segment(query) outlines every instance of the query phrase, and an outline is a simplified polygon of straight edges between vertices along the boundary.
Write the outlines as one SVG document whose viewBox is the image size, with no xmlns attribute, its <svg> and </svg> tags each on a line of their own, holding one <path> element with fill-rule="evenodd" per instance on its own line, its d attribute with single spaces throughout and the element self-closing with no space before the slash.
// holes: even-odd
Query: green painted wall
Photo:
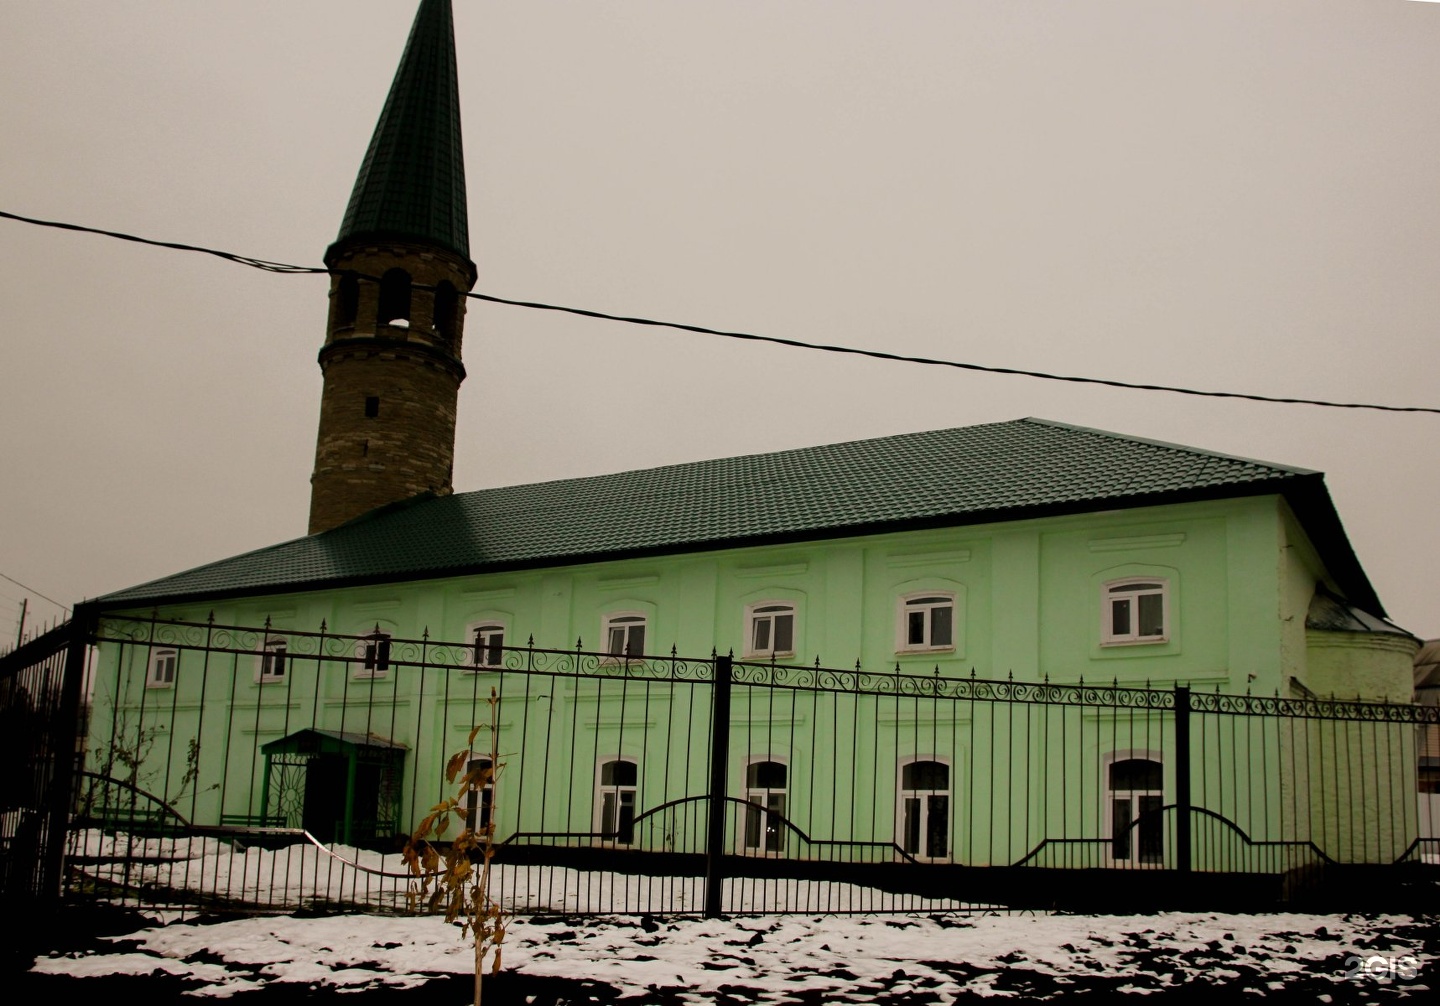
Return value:
<svg viewBox="0 0 1440 1006">
<path fill-rule="evenodd" d="M 378 628 L 398 638 L 462 641 L 477 622 L 503 621 L 509 646 L 601 649 L 604 616 L 630 611 L 646 616 L 649 654 L 745 653 L 747 605 L 781 600 L 796 605 L 795 652 L 779 661 L 960 677 L 1142 685 L 1270 694 L 1321 673 L 1388 694 L 1393 675 L 1358 658 L 1317 672 L 1303 629 L 1310 593 L 1324 572 L 1282 501 L 1261 497 L 782 546 L 753 548 L 170 607 L 161 618 L 230 624 L 359 635 Z M 884 698 L 821 694 L 776 710 L 774 695 L 740 687 L 732 719 L 731 793 L 743 791 L 744 754 L 773 756 L 789 765 L 789 816 L 814 836 L 886 840 L 895 833 L 897 759 L 938 756 L 952 767 L 952 853 L 968 862 L 1014 862 L 1061 821 L 1069 834 L 1103 827 L 1102 768 L 1116 751 L 1151 752 L 1164 762 L 1166 801 L 1173 800 L 1173 725 L 1163 716 L 1120 719 L 1102 710 L 1073 710 L 1053 721 L 942 702 L 887 709 Z M 174 687 L 145 688 L 146 645 L 102 644 L 95 687 L 91 766 L 101 766 L 116 736 L 124 752 L 145 754 L 140 781 L 201 821 L 260 814 L 261 744 L 308 726 L 383 736 L 408 746 L 404 802 L 414 820 L 443 790 L 439 768 L 484 714 L 491 675 L 455 671 L 363 677 L 331 670 L 307 676 L 302 659 L 287 685 L 260 684 L 257 636 L 217 641 L 234 652 L 187 653 Z M 508 779 L 526 801 L 501 801 L 500 829 L 590 831 L 597 761 L 618 754 L 641 760 L 639 806 L 705 790 L 709 695 L 682 683 L 625 692 L 622 684 L 535 678 L 517 695 L 513 675 L 500 712 Z M 1169 584 L 1167 638 L 1162 643 L 1101 644 L 1101 585 L 1119 577 L 1162 578 Z M 1216 739 L 1213 763 L 1197 770 L 1198 787 L 1230 785 L 1236 819 L 1273 833 L 1282 815 L 1265 788 L 1281 780 L 1247 779 L 1246 743 Z M 957 599 L 954 647 L 918 655 L 898 650 L 900 597 L 947 592 Z M 704 813 L 692 803 L 653 820 L 641 840 L 654 848 L 693 847 Z M 190 737 L 201 737 L 198 783 L 180 788 Z M 1000 752 L 1028 751 L 1022 780 Z M 540 723 L 570 733 L 545 743 Z M 188 630 L 193 645 L 207 642 L 204 628 Z"/>
</svg>

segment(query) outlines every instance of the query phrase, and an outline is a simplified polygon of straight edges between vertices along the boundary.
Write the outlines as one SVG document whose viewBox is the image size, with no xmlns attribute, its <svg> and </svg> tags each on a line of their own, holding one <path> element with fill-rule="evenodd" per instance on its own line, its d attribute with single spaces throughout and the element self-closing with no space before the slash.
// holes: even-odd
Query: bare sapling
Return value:
<svg viewBox="0 0 1440 1006">
<path fill-rule="evenodd" d="M 403 851 L 403 860 L 411 876 L 406 896 L 411 910 L 435 914 L 443 909 L 446 922 L 460 924 L 462 936 L 472 939 L 475 959 L 474 1004 L 480 1006 L 486 958 L 490 954 L 490 974 L 498 973 L 502 965 L 501 946 L 505 936 L 507 920 L 498 903 L 490 897 L 491 864 L 494 853 L 494 832 L 498 805 L 496 781 L 503 766 L 498 757 L 498 695 L 492 686 L 489 701 L 489 722 L 475 725 L 469 735 L 466 748 L 452 754 L 446 766 L 446 781 L 456 786 L 455 795 L 436 804 L 413 832 Z M 461 831 L 446 847 L 440 847 L 453 818 L 460 820 Z M 476 738 L 488 728 L 489 742 L 477 758 Z"/>
</svg>

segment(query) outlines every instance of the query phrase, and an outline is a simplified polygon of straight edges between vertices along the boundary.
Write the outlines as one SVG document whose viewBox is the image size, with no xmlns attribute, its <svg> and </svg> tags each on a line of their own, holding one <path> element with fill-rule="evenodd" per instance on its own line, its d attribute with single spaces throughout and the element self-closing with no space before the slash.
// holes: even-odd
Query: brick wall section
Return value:
<svg viewBox="0 0 1440 1006">
<path fill-rule="evenodd" d="M 363 277 L 379 277 L 393 267 L 407 270 L 416 286 L 432 286 L 448 279 L 463 295 L 476 281 L 473 263 L 432 247 L 400 243 L 351 243 L 332 247 L 325 260 L 332 270 L 360 273 L 359 306 L 354 323 L 340 324 L 337 302 L 340 276 L 332 273 L 330 322 L 319 360 L 324 378 L 308 532 L 325 531 L 375 508 L 425 492 L 451 493 L 457 394 L 466 373 L 460 360 L 465 300 L 460 298 L 453 341 L 441 337 L 432 325 L 433 293 L 412 288 L 410 326 L 377 325 L 378 285 Z M 367 415 L 367 400 L 376 399 L 376 415 Z"/>
</svg>

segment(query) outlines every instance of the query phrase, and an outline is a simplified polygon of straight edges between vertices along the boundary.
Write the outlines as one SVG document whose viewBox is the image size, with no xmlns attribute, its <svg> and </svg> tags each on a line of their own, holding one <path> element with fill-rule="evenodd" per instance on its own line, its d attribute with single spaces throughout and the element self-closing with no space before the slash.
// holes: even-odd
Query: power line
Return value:
<svg viewBox="0 0 1440 1006">
<path fill-rule="evenodd" d="M 43 599 L 59 607 L 63 610 L 69 612 L 69 607 L 53 599 L 9 576 L 0 571 L 0 578 L 18 586 Z"/>
<path fill-rule="evenodd" d="M 121 232 L 62 222 L 33 218 L 0 210 L 0 217 L 34 225 L 76 232 L 93 234 L 130 242 L 175 250 L 195 252 L 209 255 L 239 264 L 266 271 L 287 274 L 315 274 L 328 272 L 325 268 L 299 266 L 269 261 L 226 251 L 182 243 L 162 241 Z"/>
<path fill-rule="evenodd" d="M 1263 395 L 1133 382 L 986 365 L 829 344 L 823 344 L 760 334 L 722 330 L 696 325 L 609 313 L 542 302 L 525 301 L 474 292 L 464 294 L 470 299 L 528 309 L 561 313 L 640 326 L 655 327 L 745 341 L 761 342 L 809 350 L 865 357 L 880 360 L 1071 383 L 1203 397 L 1245 400 L 1265 403 L 1307 405 L 1331 408 L 1392 412 L 1440 414 L 1440 407 L 1402 406 Z M 155 240 L 120 232 L 28 217 L 0 210 L 0 217 L 38 226 L 99 235 L 174 250 L 196 252 L 270 272 L 286 274 L 330 274 L 333 270 L 275 262 L 201 246 Z M 345 270 L 355 278 L 379 283 L 381 278 Z M 434 290 L 423 284 L 413 284 L 416 289 Z"/>
</svg>

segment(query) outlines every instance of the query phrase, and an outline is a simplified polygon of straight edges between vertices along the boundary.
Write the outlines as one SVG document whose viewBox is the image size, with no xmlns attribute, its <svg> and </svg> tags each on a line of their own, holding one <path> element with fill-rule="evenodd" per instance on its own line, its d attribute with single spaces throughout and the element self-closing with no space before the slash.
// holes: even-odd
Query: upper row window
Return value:
<svg viewBox="0 0 1440 1006">
<path fill-rule="evenodd" d="M 644 615 L 629 613 L 608 616 L 605 621 L 606 652 L 612 655 L 639 658 L 644 654 L 645 641 L 646 619 Z"/>
<path fill-rule="evenodd" d="M 781 602 L 768 602 L 751 606 L 748 611 L 747 647 L 746 656 L 765 656 L 792 655 L 795 651 L 795 625 L 796 609 L 794 604 Z"/>
<path fill-rule="evenodd" d="M 1102 588 L 1102 644 L 1154 643 L 1167 641 L 1168 609 L 1168 586 L 1166 580 L 1138 578 L 1107 582 Z"/>
<path fill-rule="evenodd" d="M 954 628 L 955 600 L 952 594 L 928 594 L 904 599 L 900 616 L 900 651 L 913 651 L 950 649 L 954 647 Z"/>
</svg>

